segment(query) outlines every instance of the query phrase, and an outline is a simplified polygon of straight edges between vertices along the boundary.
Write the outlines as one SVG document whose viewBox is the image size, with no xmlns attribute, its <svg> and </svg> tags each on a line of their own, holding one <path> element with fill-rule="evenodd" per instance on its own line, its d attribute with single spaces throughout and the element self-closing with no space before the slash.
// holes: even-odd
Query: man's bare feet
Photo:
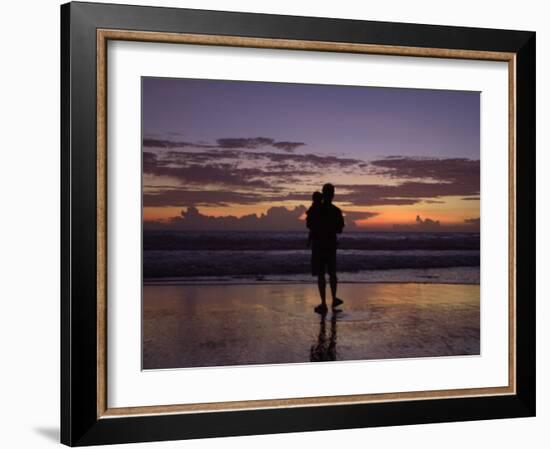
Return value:
<svg viewBox="0 0 550 449">
<path fill-rule="evenodd" d="M 323 303 L 318 305 L 317 305 L 314 309 L 315 312 L 321 314 L 326 314 L 328 310 L 328 309 L 325 303 Z"/>
</svg>

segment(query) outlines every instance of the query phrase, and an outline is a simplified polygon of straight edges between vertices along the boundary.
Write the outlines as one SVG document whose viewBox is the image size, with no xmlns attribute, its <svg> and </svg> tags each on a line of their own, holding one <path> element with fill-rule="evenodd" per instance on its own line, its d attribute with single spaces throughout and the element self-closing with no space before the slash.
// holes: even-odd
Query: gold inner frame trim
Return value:
<svg viewBox="0 0 550 449">
<path fill-rule="evenodd" d="M 413 400 L 512 395 L 516 393 L 516 267 L 515 258 L 516 236 L 516 182 L 515 178 L 516 144 L 515 136 L 516 122 L 516 53 L 456 49 L 432 48 L 332 42 L 258 38 L 232 36 L 153 32 L 110 29 L 97 29 L 97 38 L 97 224 L 97 418 L 113 418 L 125 416 L 226 411 L 235 410 L 338 405 Z M 107 394 L 107 182 L 107 45 L 109 40 L 225 46 L 240 47 L 352 53 L 421 57 L 498 61 L 508 62 L 509 84 L 509 193 L 509 345 L 508 386 L 495 387 L 351 395 L 239 401 L 130 407 L 108 408 Z"/>
</svg>

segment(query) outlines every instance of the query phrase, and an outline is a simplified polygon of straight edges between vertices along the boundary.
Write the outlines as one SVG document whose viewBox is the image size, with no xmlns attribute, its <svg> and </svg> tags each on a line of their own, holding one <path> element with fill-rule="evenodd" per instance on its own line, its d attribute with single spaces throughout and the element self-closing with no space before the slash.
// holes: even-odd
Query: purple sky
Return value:
<svg viewBox="0 0 550 449">
<path fill-rule="evenodd" d="M 316 152 L 335 154 L 367 159 L 391 155 L 479 158 L 479 129 L 480 123 L 479 92 L 361 87 L 187 79 L 155 78 L 143 78 L 143 131 L 145 137 L 171 138 L 182 137 L 191 141 L 214 141 L 219 137 L 268 136 L 277 140 L 304 142 Z"/>
<path fill-rule="evenodd" d="M 476 92 L 210 80 L 159 78 L 144 77 L 142 81 L 144 220 L 148 222 L 177 223 L 182 226 L 198 220 L 206 225 L 224 226 L 238 218 L 233 226 L 257 226 L 256 217 L 271 227 L 284 226 L 304 227 L 298 219 L 310 201 L 311 194 L 326 182 L 335 184 L 337 191 L 335 200 L 355 225 L 362 229 L 389 229 L 402 225 L 421 228 L 445 226 L 449 229 L 479 228 L 479 182 L 480 94 Z M 214 217 L 232 217 L 229 221 L 213 220 Z"/>
</svg>

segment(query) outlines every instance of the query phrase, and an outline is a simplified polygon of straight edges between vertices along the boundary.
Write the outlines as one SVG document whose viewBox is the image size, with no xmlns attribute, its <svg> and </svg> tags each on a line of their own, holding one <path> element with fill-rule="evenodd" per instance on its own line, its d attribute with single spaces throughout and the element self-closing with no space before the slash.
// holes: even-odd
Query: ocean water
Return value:
<svg viewBox="0 0 550 449">
<path fill-rule="evenodd" d="M 236 283 L 311 283 L 313 279 L 310 273 L 310 251 L 307 247 L 307 234 L 303 232 L 204 232 L 174 231 L 143 231 L 143 276 L 145 284 L 184 284 L 207 283 L 213 284 Z M 338 239 L 337 268 L 339 281 L 344 283 L 375 282 L 405 282 L 479 284 L 480 238 L 479 233 L 449 233 L 358 232 L 342 234 Z"/>
</svg>

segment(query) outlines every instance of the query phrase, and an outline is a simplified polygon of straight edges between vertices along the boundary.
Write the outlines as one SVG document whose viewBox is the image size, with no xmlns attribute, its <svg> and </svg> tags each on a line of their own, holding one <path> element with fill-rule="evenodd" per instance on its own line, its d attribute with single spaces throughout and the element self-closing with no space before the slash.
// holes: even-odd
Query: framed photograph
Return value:
<svg viewBox="0 0 550 449">
<path fill-rule="evenodd" d="M 71 2 L 61 7 L 62 159 L 61 440 L 71 446 L 535 416 L 535 33 L 531 32 Z"/>
</svg>

